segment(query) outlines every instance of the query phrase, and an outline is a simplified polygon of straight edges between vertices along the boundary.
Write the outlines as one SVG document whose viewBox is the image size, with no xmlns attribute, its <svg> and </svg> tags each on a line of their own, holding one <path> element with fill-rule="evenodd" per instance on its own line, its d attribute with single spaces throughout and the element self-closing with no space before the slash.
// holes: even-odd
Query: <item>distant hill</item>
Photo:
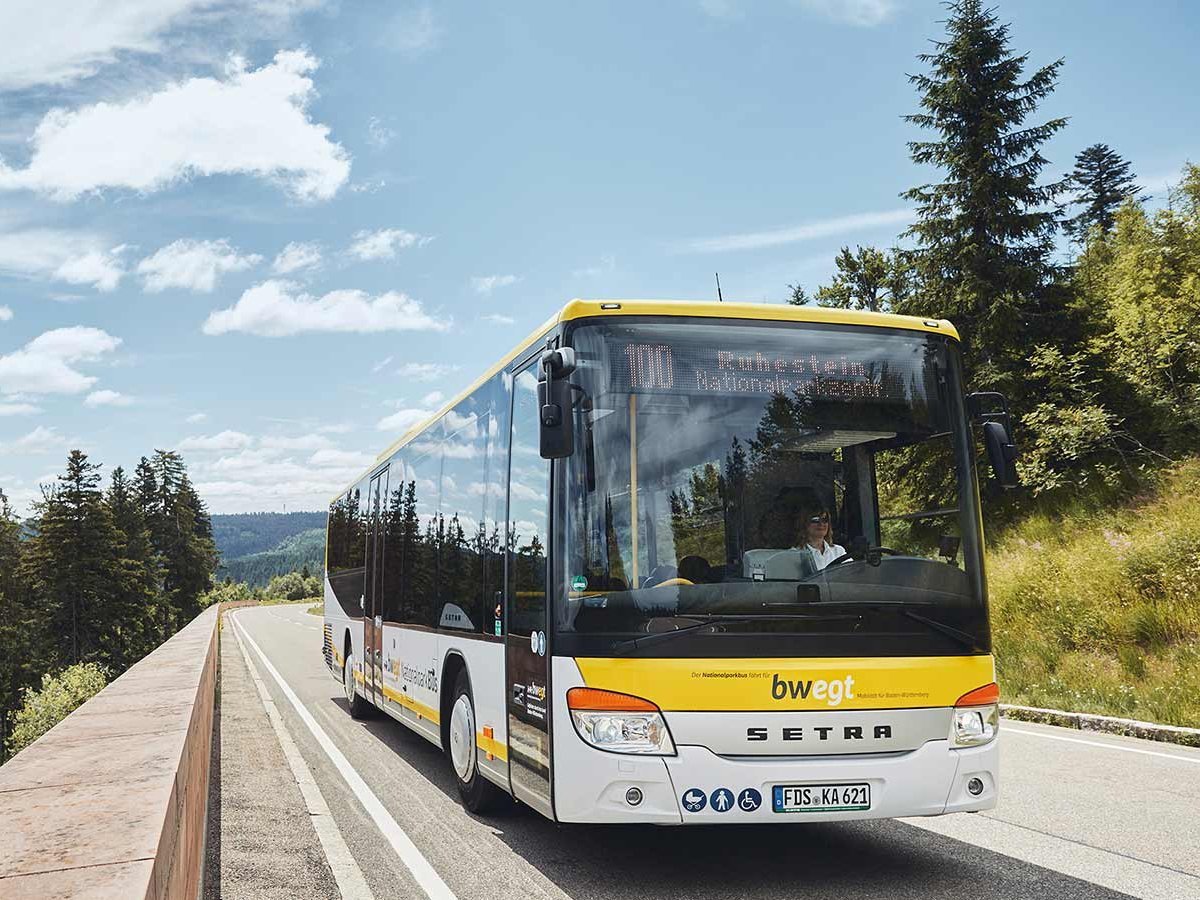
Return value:
<svg viewBox="0 0 1200 900">
<path fill-rule="evenodd" d="M 300 570 L 307 566 L 313 574 L 323 570 L 326 514 L 322 512 L 296 512 L 292 513 L 267 513 L 212 516 L 214 536 L 221 558 L 217 573 L 218 579 L 229 578 L 256 586 L 264 586 L 272 576 Z"/>
<path fill-rule="evenodd" d="M 326 512 L 265 513 L 215 515 L 211 517 L 215 542 L 223 560 L 230 560 L 247 555 L 275 549 L 285 539 L 314 528 L 324 529 L 326 524 Z"/>
<path fill-rule="evenodd" d="M 325 528 L 308 529 L 284 539 L 273 549 L 239 557 L 223 562 L 217 572 L 218 578 L 223 579 L 227 576 L 235 581 L 244 582 L 252 586 L 265 586 L 272 576 L 308 569 L 311 574 L 320 574 L 323 570 L 324 560 Z"/>
</svg>

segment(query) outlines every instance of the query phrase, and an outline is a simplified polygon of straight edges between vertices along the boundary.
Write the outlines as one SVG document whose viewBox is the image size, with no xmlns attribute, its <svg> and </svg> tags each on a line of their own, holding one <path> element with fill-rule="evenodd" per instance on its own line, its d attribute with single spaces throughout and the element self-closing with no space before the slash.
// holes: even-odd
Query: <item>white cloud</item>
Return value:
<svg viewBox="0 0 1200 900">
<path fill-rule="evenodd" d="M 347 423 L 337 423 L 335 424 L 324 425 L 317 428 L 318 432 L 328 434 L 346 434 L 354 431 L 354 426 Z"/>
<path fill-rule="evenodd" d="M 149 193 L 194 176 L 247 174 L 279 183 L 300 200 L 330 199 L 349 179 L 350 156 L 340 145 L 329 140 L 329 127 L 310 120 L 306 107 L 316 91 L 309 75 L 320 62 L 306 51 L 279 51 L 271 63 L 250 71 L 242 59 L 232 58 L 224 78 L 196 77 L 120 103 L 99 103 L 74 110 L 53 109 L 44 116 L 31 138 L 32 153 L 28 166 L 16 170 L 0 162 L 0 189 L 29 189 L 66 201 L 110 187 Z"/>
<path fill-rule="evenodd" d="M 592 278 L 612 272 L 615 268 L 616 264 L 615 256 L 611 255 L 603 255 L 600 259 L 599 263 L 588 266 L 575 269 L 571 272 L 572 276 L 576 278 Z"/>
<path fill-rule="evenodd" d="M 314 242 L 289 242 L 276 257 L 272 265 L 273 271 L 277 274 L 284 275 L 307 269 L 317 268 L 321 263 L 322 259 L 321 245 Z"/>
<path fill-rule="evenodd" d="M 440 363 L 425 363 L 409 362 L 400 366 L 396 371 L 398 375 L 422 382 L 430 382 L 438 380 L 448 374 L 458 370 L 460 366 Z"/>
<path fill-rule="evenodd" d="M 398 250 L 427 244 L 433 238 L 401 229 L 380 229 L 375 231 L 361 230 L 354 234 L 352 243 L 348 251 L 351 256 L 363 261 L 394 258 Z"/>
<path fill-rule="evenodd" d="M 21 415 L 32 414 L 40 412 L 40 408 L 32 404 L 23 402 L 0 402 L 0 417 L 16 416 Z"/>
<path fill-rule="evenodd" d="M 310 465 L 319 466 L 344 466 L 356 469 L 366 469 L 374 462 L 375 456 L 367 452 L 343 450 L 328 448 L 315 451 L 308 461 Z"/>
<path fill-rule="evenodd" d="M 39 425 L 30 432 L 16 440 L 5 443 L 0 443 L 0 449 L 12 452 L 19 452 L 25 454 L 39 454 L 49 452 L 68 444 L 68 439 L 62 435 L 54 428 Z"/>
<path fill-rule="evenodd" d="M 700 0 L 699 6 L 705 14 L 713 18 L 722 19 L 737 19 L 742 17 L 742 8 L 733 0 Z"/>
<path fill-rule="evenodd" d="M 260 446 L 266 449 L 291 450 L 317 450 L 331 447 L 331 441 L 325 436 L 315 433 L 296 436 L 286 436 L 270 435 L 260 438 Z"/>
<path fill-rule="evenodd" d="M 476 293 L 487 295 L 491 294 L 493 290 L 514 284 L 520 280 L 520 277 L 510 274 L 503 275 L 476 276 L 471 278 L 472 286 Z"/>
<path fill-rule="evenodd" d="M 515 319 L 506 315 L 495 313 L 483 315 L 482 319 L 491 323 L 501 325 L 511 325 L 515 323 Z"/>
<path fill-rule="evenodd" d="M 431 416 L 434 412 L 429 409 L 403 408 L 380 420 L 377 424 L 378 430 L 403 433 Z"/>
<path fill-rule="evenodd" d="M 97 235 L 54 229 L 31 229 L 0 234 L 0 271 L 28 277 L 44 278 L 76 284 L 87 284 L 100 291 L 111 291 L 116 288 L 124 272 L 120 257 L 125 248 L 121 246 L 112 247 Z"/>
<path fill-rule="evenodd" d="M 47 331 L 32 340 L 20 349 L 0 357 L 0 392 L 9 395 L 22 392 L 31 394 L 78 393 L 90 389 L 97 379 L 74 368 L 76 364 L 95 361 L 115 349 L 122 341 L 100 329 L 82 326 L 75 326 Z"/>
<path fill-rule="evenodd" d="M 434 390 L 425 395 L 421 401 L 421 405 L 428 407 L 435 407 L 442 403 L 445 398 L 444 392 L 438 390 Z"/>
<path fill-rule="evenodd" d="M 198 424 L 206 421 L 208 417 L 206 413 L 201 412 L 197 412 L 186 417 L 185 422 L 189 424 Z"/>
<path fill-rule="evenodd" d="M 425 3 L 420 6 L 412 9 L 401 8 L 382 31 L 382 41 L 388 46 L 392 47 L 409 56 L 418 56 L 438 45 L 442 29 L 436 24 L 431 7 Z"/>
<path fill-rule="evenodd" d="M 905 225 L 912 221 L 913 211 L 908 208 L 843 216 L 769 231 L 745 233 L 690 240 L 676 246 L 677 252 L 690 253 L 707 253 L 766 248 L 883 227 Z"/>
<path fill-rule="evenodd" d="M 378 373 L 392 363 L 393 359 L 393 356 L 388 356 L 376 363 L 372 368 L 372 373 Z"/>
<path fill-rule="evenodd" d="M 62 85 L 87 77 L 126 54 L 154 54 L 165 50 L 170 29 L 189 24 L 188 19 L 202 17 L 209 25 L 221 17 L 243 23 L 251 16 L 258 31 L 271 19 L 283 19 L 295 12 L 317 5 L 320 0 L 253 0 L 249 3 L 230 0 L 122 0 L 118 4 L 107 0 L 8 0 L 0 5 L 0 34 L 19 35 L 19 39 L 7 39 L 0 61 L 0 88 L 23 88 L 41 84 Z"/>
<path fill-rule="evenodd" d="M 248 435 L 238 431 L 226 430 L 210 436 L 197 436 L 185 438 L 178 443 L 177 448 L 182 451 L 190 450 L 203 451 L 224 451 L 245 449 L 251 445 L 253 439 Z"/>
<path fill-rule="evenodd" d="M 0 304 L 0 322 L 6 322 L 11 320 L 14 314 L 11 308 Z"/>
<path fill-rule="evenodd" d="M 90 407 L 109 406 L 130 406 L 135 402 L 133 398 L 115 391 L 105 389 L 91 392 L 85 399 L 84 404 Z"/>
<path fill-rule="evenodd" d="M 201 240 L 179 239 L 161 248 L 152 255 L 141 260 L 137 267 L 137 273 L 142 277 L 145 291 L 154 293 L 173 288 L 209 293 L 214 289 L 218 278 L 226 273 L 244 271 L 261 263 L 262 257 L 256 254 L 242 254 L 226 240 Z"/>
<path fill-rule="evenodd" d="M 374 297 L 360 290 L 337 290 L 317 297 L 298 291 L 298 286 L 284 281 L 270 280 L 246 290 L 232 307 L 211 313 L 203 326 L 204 333 L 212 335 L 241 332 L 270 337 L 288 336 L 306 332 L 321 332 L 446 331 L 451 323 L 428 314 L 419 302 L 402 293 L 391 291 Z"/>
<path fill-rule="evenodd" d="M 369 119 L 368 126 L 367 142 L 374 148 L 381 150 L 387 147 L 396 136 L 396 132 L 390 128 L 378 117 L 373 116 Z"/>
<path fill-rule="evenodd" d="M 881 24 L 891 18 L 897 7 L 897 0 L 796 0 L 801 7 L 825 18 L 838 23 L 864 27 L 873 27 Z"/>
</svg>

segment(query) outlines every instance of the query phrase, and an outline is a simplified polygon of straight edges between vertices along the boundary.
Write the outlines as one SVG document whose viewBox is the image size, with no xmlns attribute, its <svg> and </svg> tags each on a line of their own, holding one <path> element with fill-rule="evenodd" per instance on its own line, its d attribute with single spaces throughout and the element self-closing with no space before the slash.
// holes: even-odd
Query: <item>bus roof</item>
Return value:
<svg viewBox="0 0 1200 900">
<path fill-rule="evenodd" d="M 434 413 L 409 429 L 377 456 L 368 473 L 451 409 L 511 362 L 538 337 L 559 323 L 585 318 L 616 316 L 692 317 L 768 321 L 785 321 L 896 328 L 942 334 L 959 341 L 958 331 L 949 321 L 883 313 L 783 304 L 647 299 L 573 299 L 482 374 L 470 385 L 452 398 Z M 345 489 L 330 501 L 344 494 Z"/>
</svg>

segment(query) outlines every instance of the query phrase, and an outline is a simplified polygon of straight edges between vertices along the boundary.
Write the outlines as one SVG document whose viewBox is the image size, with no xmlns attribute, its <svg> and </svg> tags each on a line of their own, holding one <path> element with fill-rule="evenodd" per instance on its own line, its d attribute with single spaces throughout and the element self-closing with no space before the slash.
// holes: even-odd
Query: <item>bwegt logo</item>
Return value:
<svg viewBox="0 0 1200 900">
<path fill-rule="evenodd" d="M 838 706 L 845 699 L 853 699 L 854 678 L 848 674 L 844 679 L 834 680 L 791 680 L 782 678 L 777 672 L 773 677 L 772 694 L 774 700 L 797 699 L 807 699 L 811 696 L 814 700 L 824 700 L 828 706 Z"/>
</svg>

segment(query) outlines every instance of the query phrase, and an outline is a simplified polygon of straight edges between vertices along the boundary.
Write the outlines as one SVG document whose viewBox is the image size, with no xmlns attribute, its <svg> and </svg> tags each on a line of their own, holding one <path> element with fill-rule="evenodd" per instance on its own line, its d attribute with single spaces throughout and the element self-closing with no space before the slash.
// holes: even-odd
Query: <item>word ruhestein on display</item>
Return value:
<svg viewBox="0 0 1200 900">
<path fill-rule="evenodd" d="M 829 358 L 811 354 L 800 356 L 790 353 L 737 352 L 728 350 L 677 352 L 666 344 L 628 344 L 624 350 L 628 366 L 627 375 L 630 390 L 689 390 L 707 393 L 754 394 L 778 394 L 853 399 L 879 399 L 885 394 L 882 382 L 872 377 L 864 363 L 844 356 Z M 677 369 L 692 369 L 691 378 L 681 373 L 677 382 Z"/>
</svg>

